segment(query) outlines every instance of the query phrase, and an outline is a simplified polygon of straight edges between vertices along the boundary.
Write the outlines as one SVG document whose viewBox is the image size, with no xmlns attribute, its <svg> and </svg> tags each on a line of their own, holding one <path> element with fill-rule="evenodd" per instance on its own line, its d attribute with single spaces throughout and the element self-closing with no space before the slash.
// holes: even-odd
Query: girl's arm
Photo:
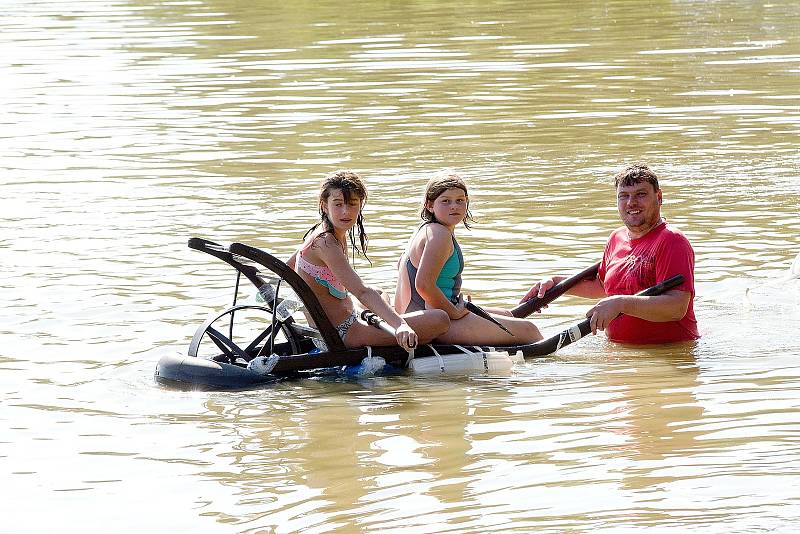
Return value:
<svg viewBox="0 0 800 534">
<path fill-rule="evenodd" d="M 381 297 L 381 293 L 373 288 L 366 286 L 349 263 L 345 254 L 336 238 L 329 234 L 324 234 L 315 240 L 312 249 L 330 269 L 334 275 L 357 300 L 366 308 L 374 312 L 390 326 L 396 330 L 396 339 L 401 346 L 410 348 L 416 346 L 418 340 L 417 335 L 399 314 Z"/>
<path fill-rule="evenodd" d="M 451 320 L 457 320 L 465 316 L 468 312 L 463 305 L 457 306 L 448 300 L 436 283 L 438 277 L 447 260 L 453 251 L 452 236 L 444 226 L 436 224 L 427 225 L 420 234 L 425 241 L 416 276 L 415 287 L 420 296 L 424 299 L 427 307 L 440 309 L 446 312 Z"/>
<path fill-rule="evenodd" d="M 295 251 L 286 262 L 287 266 L 294 271 L 295 267 L 297 251 Z"/>
</svg>

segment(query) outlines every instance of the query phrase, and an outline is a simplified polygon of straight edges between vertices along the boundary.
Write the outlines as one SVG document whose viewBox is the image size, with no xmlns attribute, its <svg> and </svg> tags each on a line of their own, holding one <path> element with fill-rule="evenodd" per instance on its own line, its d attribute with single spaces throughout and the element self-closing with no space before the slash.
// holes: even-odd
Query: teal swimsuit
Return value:
<svg viewBox="0 0 800 534">
<path fill-rule="evenodd" d="M 452 236 L 453 246 L 453 252 L 445 263 L 436 281 L 436 285 L 443 293 L 448 300 L 455 304 L 457 303 L 462 281 L 461 277 L 464 267 L 463 255 L 460 247 L 454 236 Z M 405 264 L 409 279 L 411 295 L 411 299 L 405 312 L 406 313 L 425 309 L 425 301 L 418 293 L 415 286 L 416 277 L 418 270 L 412 263 L 409 257 L 407 258 Z"/>
</svg>

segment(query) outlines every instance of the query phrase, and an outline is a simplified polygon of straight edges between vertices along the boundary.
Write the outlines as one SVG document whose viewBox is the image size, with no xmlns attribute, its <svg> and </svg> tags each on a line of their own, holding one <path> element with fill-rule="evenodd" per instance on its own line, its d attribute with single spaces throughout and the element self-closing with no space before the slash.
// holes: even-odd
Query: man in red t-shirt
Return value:
<svg viewBox="0 0 800 534">
<path fill-rule="evenodd" d="M 693 340 L 699 337 L 693 306 L 694 294 L 694 252 L 687 238 L 678 230 L 671 227 L 661 216 L 662 193 L 656 175 L 645 164 L 633 164 L 615 176 L 618 211 L 624 226 L 613 232 L 606 245 L 597 278 L 581 282 L 572 288 L 568 293 L 584 297 L 601 299 L 586 315 L 590 320 L 591 331 L 605 330 L 609 339 L 616 342 L 642 344 L 665 343 Z M 638 296 L 634 294 L 678 274 L 683 274 L 684 283 L 658 296 Z M 534 284 L 522 300 L 542 295 L 551 287 L 566 277 L 558 276 Z"/>
</svg>

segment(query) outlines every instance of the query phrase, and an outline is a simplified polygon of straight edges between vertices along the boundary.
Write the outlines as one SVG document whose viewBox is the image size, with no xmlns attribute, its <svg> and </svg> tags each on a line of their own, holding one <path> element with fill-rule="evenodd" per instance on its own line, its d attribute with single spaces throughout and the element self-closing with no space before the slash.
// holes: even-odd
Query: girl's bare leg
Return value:
<svg viewBox="0 0 800 534">
<path fill-rule="evenodd" d="M 417 334 L 420 344 L 426 344 L 447 331 L 450 322 L 446 313 L 441 310 L 424 310 L 401 315 Z M 387 346 L 396 345 L 396 338 L 380 329 L 366 324 L 357 320 L 351 327 L 345 338 L 345 345 L 349 348 L 368 346 Z"/>
<path fill-rule="evenodd" d="M 541 340 L 542 336 L 538 329 L 531 321 L 500 315 L 492 316 L 512 332 L 513 336 L 504 331 L 489 321 L 471 313 L 458 320 L 452 321 L 449 330 L 437 338 L 437 342 L 452 344 L 475 345 L 515 345 L 533 343 Z"/>
</svg>

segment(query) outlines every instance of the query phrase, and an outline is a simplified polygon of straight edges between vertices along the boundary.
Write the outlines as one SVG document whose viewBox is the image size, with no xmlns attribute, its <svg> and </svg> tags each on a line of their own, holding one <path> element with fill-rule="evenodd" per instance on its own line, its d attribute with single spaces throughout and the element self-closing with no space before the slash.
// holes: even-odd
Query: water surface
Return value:
<svg viewBox="0 0 800 534">
<path fill-rule="evenodd" d="M 58 527 L 88 531 L 374 532 L 573 532 L 639 530 L 718 532 L 788 531 L 800 515 L 798 415 L 800 284 L 782 279 L 800 248 L 800 159 L 796 146 L 800 129 L 800 9 L 792 2 L 462 2 L 291 3 L 86 1 L 79 3 L 10 1 L 0 25 L 0 164 L 3 168 L 0 246 L 0 425 L 5 531 L 30 533 Z M 555 355 L 517 368 L 513 378 L 294 380 L 247 393 L 174 392 L 155 386 L 151 374 L 160 356 L 185 351 L 195 327 L 230 301 L 233 272 L 186 247 L 189 236 L 247 242 L 286 258 L 315 219 L 315 188 L 323 174 L 342 167 L 362 172 L 371 193 L 366 212 L 371 262 L 355 260 L 363 278 L 391 290 L 395 261 L 414 226 L 423 185 L 432 171 L 451 166 L 468 179 L 477 224 L 458 235 L 468 261 L 464 287 L 479 303 L 510 306 L 539 276 L 576 270 L 597 260 L 607 236 L 618 224 L 610 182 L 616 170 L 632 160 L 647 160 L 662 177 L 665 216 L 691 239 L 697 253 L 697 312 L 703 338 L 695 344 L 645 349 L 608 344 L 602 336 L 585 339 Z M 536 320 L 547 334 L 578 321 L 589 303 L 566 297 Z"/>
</svg>

